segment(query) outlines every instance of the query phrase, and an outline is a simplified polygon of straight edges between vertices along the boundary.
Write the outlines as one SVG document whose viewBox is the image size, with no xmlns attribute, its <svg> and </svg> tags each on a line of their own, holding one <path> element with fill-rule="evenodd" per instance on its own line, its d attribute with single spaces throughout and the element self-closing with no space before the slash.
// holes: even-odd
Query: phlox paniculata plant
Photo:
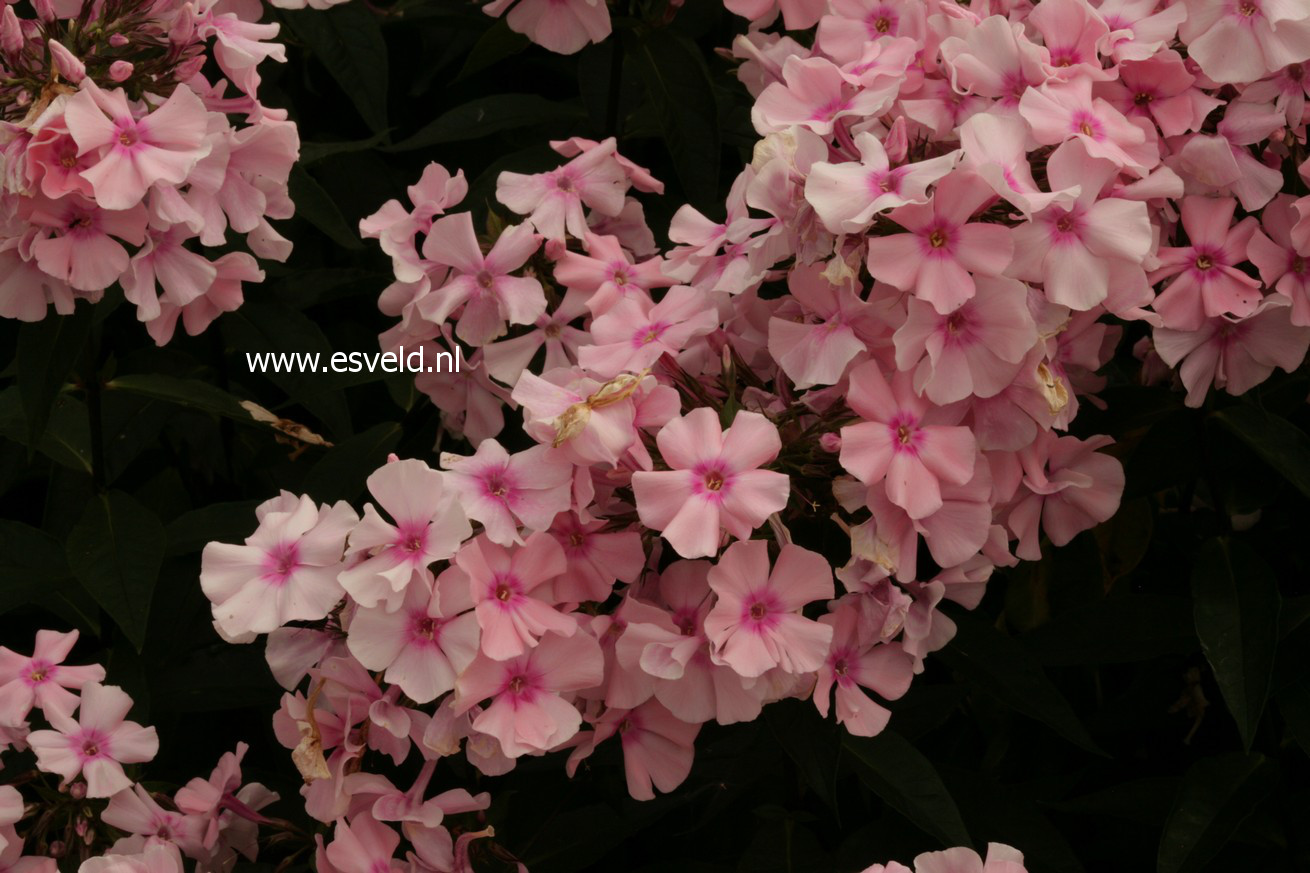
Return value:
<svg viewBox="0 0 1310 873">
<path fill-rule="evenodd" d="M 1214 388 L 1237 394 L 1302 361 L 1310 344 L 1310 200 L 1284 190 L 1284 180 L 1310 174 L 1303 160 L 1310 9 L 1268 2 L 1147 4 L 1077 0 L 962 5 L 938 0 L 732 0 L 727 7 L 753 21 L 732 47 L 759 139 L 716 218 L 683 205 L 657 243 L 641 202 L 663 186 L 608 139 L 554 141 L 560 166 L 541 174 L 501 173 L 485 234 L 461 205 L 469 190 L 462 173 L 431 163 L 403 202 L 390 200 L 359 226 L 391 259 L 395 278 L 378 303 L 397 322 L 380 337 L 382 348 L 461 344 L 465 367 L 416 378 L 470 451 L 389 462 L 370 477 L 364 510 L 284 493 L 259 507 L 257 531 L 241 545 L 210 544 L 200 577 L 222 635 L 240 643 L 266 633 L 269 664 L 287 692 L 274 724 L 305 778 L 308 812 L 336 829 L 325 859 L 368 845 L 369 859 L 388 864 L 405 836 L 420 869 L 452 870 L 459 845 L 437 815 L 489 804 L 458 789 L 424 800 L 441 758 L 460 755 L 486 775 L 505 775 L 524 757 L 565 750 L 571 774 L 605 742 L 621 748 L 628 791 L 638 800 L 675 790 L 691 771 L 701 726 L 752 721 L 771 702 L 798 697 L 861 737 L 880 733 L 926 659 L 956 633 L 942 603 L 975 608 L 994 570 L 1033 560 L 1115 515 L 1125 483 L 1110 437 L 1070 433 L 1081 404 L 1101 405 L 1102 369 L 1129 330 L 1146 380 L 1177 379 L 1195 406 Z M 525 0 L 509 8 L 510 26 L 563 53 L 600 36 L 598 4 L 566 2 L 574 17 L 534 18 L 540 4 Z M 917 858 L 918 873 L 1022 871 L 1021 855 L 995 846 L 985 861 L 966 848 Z M 398 787 L 383 773 L 416 755 L 423 761 L 419 783 Z M 772 26 L 814 30 L 802 42 Z"/>
<path fill-rule="evenodd" d="M 286 183 L 299 151 L 298 130 L 285 111 L 264 106 L 258 99 L 260 62 L 285 60 L 276 25 L 257 23 L 263 7 L 248 0 L 178 2 L 38 0 L 33 18 L 22 18 L 10 4 L 0 15 L 0 316 L 34 322 L 45 318 L 51 305 L 59 315 L 71 314 L 78 299 L 96 302 L 117 285 L 157 344 L 167 343 L 180 323 L 188 334 L 200 334 L 217 317 L 242 305 L 244 284 L 264 280 L 256 258 L 285 261 L 292 246 L 269 223 L 294 214 Z M 204 71 L 212 59 L 219 75 Z"/>
</svg>

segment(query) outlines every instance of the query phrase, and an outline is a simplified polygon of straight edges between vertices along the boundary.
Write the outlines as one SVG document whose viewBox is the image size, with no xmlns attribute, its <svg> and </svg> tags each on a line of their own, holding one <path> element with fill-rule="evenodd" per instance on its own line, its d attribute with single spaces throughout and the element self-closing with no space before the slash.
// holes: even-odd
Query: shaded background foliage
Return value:
<svg viewBox="0 0 1310 873">
<path fill-rule="evenodd" d="M 405 375 L 250 374 L 246 351 L 373 351 L 386 322 L 375 303 L 391 274 L 385 257 L 357 237 L 357 220 L 405 189 L 432 159 L 467 173 L 475 216 L 486 218 L 499 171 L 535 172 L 558 164 L 549 138 L 619 136 L 621 151 L 668 183 L 666 197 L 644 199 L 656 233 L 684 201 L 719 219 L 728 184 L 751 155 L 750 100 L 716 51 L 744 27 L 714 0 L 689 0 L 676 14 L 661 0 L 614 3 L 615 36 L 570 58 L 544 52 L 461 0 L 353 1 L 326 11 L 277 11 L 290 61 L 264 67 L 266 103 L 289 108 L 305 143 L 291 184 L 299 215 L 283 227 L 296 252 L 208 333 L 157 349 L 116 299 L 34 325 L 0 324 L 0 496 L 0 642 L 25 650 L 36 627 L 80 628 L 82 660 L 99 659 L 138 702 L 134 717 L 157 724 L 163 744 L 150 778 L 182 783 L 242 739 L 252 744 L 247 773 L 283 794 L 274 812 L 312 828 L 299 809 L 296 772 L 269 726 L 279 693 L 262 660 L 262 645 L 227 646 L 214 634 L 197 580 L 200 550 L 208 539 L 239 541 L 253 529 L 253 506 L 284 488 L 326 501 L 362 497 L 365 477 L 391 452 L 432 459 L 439 413 Z M 1074 426 L 1079 435 L 1111 433 L 1128 475 L 1121 513 L 1040 561 L 997 573 L 977 613 L 951 612 L 960 633 L 897 704 L 889 731 L 871 740 L 850 737 L 798 700 L 770 706 L 756 723 L 703 730 L 691 778 L 675 793 L 644 804 L 627 798 L 617 744 L 605 744 L 569 781 L 561 755 L 522 759 L 513 775 L 490 781 L 458 762 L 441 765 L 452 785 L 492 784 L 497 839 L 538 873 L 581 870 L 843 871 L 948 845 L 1004 841 L 1023 849 L 1037 873 L 1310 869 L 1305 821 L 1310 814 L 1310 447 L 1307 373 L 1278 374 L 1241 401 L 1216 396 L 1204 410 L 1184 409 L 1180 393 L 1137 385 L 1131 326 L 1109 371 L 1104 410 L 1085 406 Z M 332 447 L 302 446 L 251 420 L 238 401 L 251 400 L 322 435 Z M 302 846 L 291 843 L 267 852 L 266 870 Z M 523 440 L 512 417 L 502 440 Z"/>
</svg>

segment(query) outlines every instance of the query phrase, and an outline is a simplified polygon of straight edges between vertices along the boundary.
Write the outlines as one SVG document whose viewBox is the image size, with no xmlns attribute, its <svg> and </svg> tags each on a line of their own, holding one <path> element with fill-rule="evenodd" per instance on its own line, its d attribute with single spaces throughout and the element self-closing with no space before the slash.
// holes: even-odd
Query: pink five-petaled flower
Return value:
<svg viewBox="0 0 1310 873">
<path fill-rule="evenodd" d="M 457 674 L 469 664 L 477 651 L 479 633 L 465 581 L 458 571 L 447 570 L 440 575 L 431 591 L 419 585 L 409 585 L 397 610 L 388 611 L 383 604 L 373 608 L 358 607 L 350 621 L 346 643 L 352 655 L 366 668 L 373 671 L 385 670 L 385 682 L 398 686 L 415 703 L 427 703 L 453 689 Z"/>
<path fill-rule="evenodd" d="M 1013 462 L 1021 466 L 1024 490 L 1010 511 L 1006 523 L 1019 541 L 1014 553 L 1024 560 L 1038 560 L 1041 556 L 1038 534 L 1038 524 L 1056 546 L 1066 545 L 1078 533 L 1110 518 L 1118 508 L 1124 485 L 1124 469 L 1117 459 L 1095 450 L 1114 442 L 1107 436 L 1096 436 L 1084 441 L 1072 436 L 1060 437 L 1049 431 L 1040 431 L 1036 441 L 1019 451 Z"/>
<path fill-rule="evenodd" d="M 782 82 L 775 82 L 767 87 L 757 99 L 751 113 L 754 128 L 762 135 L 796 126 L 805 127 L 822 136 L 831 135 L 839 119 L 848 116 L 878 116 L 887 108 L 899 87 L 901 78 L 889 76 L 872 88 L 862 88 L 858 77 L 844 72 L 829 60 L 820 56 L 805 58 L 790 56 L 782 65 Z"/>
<path fill-rule="evenodd" d="M 950 172 L 960 157 L 959 151 L 892 168 L 884 145 L 872 133 L 862 132 L 853 139 L 860 153 L 861 161 L 836 164 L 819 161 L 812 166 L 805 184 L 805 198 L 813 207 L 827 229 L 834 233 L 861 233 L 879 212 L 911 203 L 926 203 L 928 187 Z"/>
<path fill-rule="evenodd" d="M 285 491 L 256 509 L 259 527 L 242 545 L 211 542 L 203 549 L 200 585 L 212 604 L 216 627 L 229 638 L 270 632 L 290 621 L 322 619 L 344 594 L 337 580 L 347 535 L 359 518 L 344 500 L 331 507 L 317 506 L 309 496 L 297 497 Z"/>
<path fill-rule="evenodd" d="M 893 210 L 888 217 L 910 233 L 871 237 L 868 242 L 868 269 L 874 278 L 893 285 L 931 303 L 937 311 L 946 314 L 960 307 L 976 292 L 972 273 L 993 276 L 1000 275 L 1010 263 L 1014 248 L 1010 229 L 998 224 L 969 223 L 969 218 L 995 194 L 979 176 L 970 172 L 958 171 L 939 181 L 930 204 L 909 204 Z"/>
<path fill-rule="evenodd" d="M 130 854 L 111 852 L 100 856 L 89 858 L 78 867 L 79 873 L 183 873 L 185 868 L 178 847 L 170 842 L 156 841 L 144 845 L 139 852 Z M 0 867 L 3 873 L 44 873 L 45 869 L 41 866 L 25 867 L 21 863 L 12 867 Z M 51 859 L 49 870 L 53 873 L 56 869 L 55 862 Z"/>
<path fill-rule="evenodd" d="M 1266 286 L 1286 296 L 1291 302 L 1290 322 L 1294 326 L 1310 326 L 1310 247 L 1297 247 L 1292 238 L 1292 229 L 1298 221 L 1298 215 L 1293 206 L 1294 197 L 1282 193 L 1265 207 L 1261 216 L 1263 231 L 1255 231 L 1248 244 L 1248 257 L 1257 267 Z"/>
<path fill-rule="evenodd" d="M 134 116 L 123 89 L 104 92 L 88 77 L 65 107 L 65 124 L 77 144 L 79 157 L 95 151 L 100 159 L 80 174 L 94 189 L 96 202 L 103 208 L 114 210 L 128 209 L 141 201 L 155 183 L 182 184 L 198 161 L 210 153 L 206 138 L 208 115 L 203 103 L 186 85 L 178 85 L 168 99 L 152 112 L 139 119 Z"/>
<path fill-rule="evenodd" d="M 886 496 L 915 520 L 929 516 L 942 507 L 941 481 L 961 486 L 971 479 L 977 454 L 974 436 L 967 427 L 949 425 L 950 415 L 945 409 L 931 406 L 913 390 L 911 373 L 898 371 L 889 385 L 875 361 L 858 366 L 851 374 L 848 404 L 866 421 L 841 428 L 840 464 L 866 485 L 874 486 L 885 480 Z"/>
<path fill-rule="evenodd" d="M 410 869 L 402 862 L 393 858 L 401 837 L 395 831 L 379 822 L 369 812 L 362 812 L 348 822 L 344 817 L 337 820 L 333 841 L 326 847 L 326 859 L 337 873 L 398 873 Z"/>
<path fill-rule="evenodd" d="M 1281 0 L 1182 0 L 1188 14 L 1179 26 L 1179 37 L 1188 45 L 1188 54 L 1208 77 L 1218 83 L 1251 83 L 1285 66 L 1310 58 L 1310 9 L 1303 4 Z"/>
<path fill-rule="evenodd" d="M 896 700 L 908 691 L 913 674 L 914 659 L 904 652 L 900 644 L 880 644 L 871 646 L 860 638 L 862 632 L 860 607 L 853 603 L 841 601 L 837 609 L 818 620 L 833 629 L 832 645 L 824 663 L 818 672 L 813 697 L 818 713 L 827 718 L 832 690 L 836 684 L 836 718 L 852 735 L 873 737 L 885 728 L 891 714 L 888 709 L 868 697 L 860 688 L 869 688 L 887 700 Z"/>
<path fill-rule="evenodd" d="M 78 698 L 73 692 L 89 682 L 101 682 L 105 677 L 105 669 L 99 665 L 65 666 L 63 662 L 78 639 L 78 631 L 63 633 L 51 630 L 37 630 L 34 649 L 30 658 L 0 646 L 0 725 L 17 726 L 23 723 L 34 705 L 44 712 L 58 711 L 70 716 L 78 704 Z"/>
<path fill-rule="evenodd" d="M 584 205 L 605 216 L 616 216 L 623 210 L 627 176 L 616 158 L 616 140 L 611 137 L 554 170 L 534 176 L 502 171 L 497 180 L 496 198 L 515 213 L 528 216 L 528 221 L 547 239 L 557 240 L 565 238 L 565 232 L 581 240 L 590 232 L 582 209 Z"/>
<path fill-rule="evenodd" d="M 548 533 L 538 532 L 529 536 L 523 546 L 508 548 L 497 545 L 482 535 L 469 543 L 456 555 L 455 564 L 467 576 L 470 595 L 481 631 L 481 651 L 491 659 L 502 660 L 518 656 L 537 645 L 544 634 L 548 632 L 570 637 L 578 630 L 576 621 L 554 609 L 541 595 L 550 589 L 540 590 L 542 586 L 565 571 L 567 564 L 562 547 Z"/>
<path fill-rule="evenodd" d="M 785 473 L 758 469 L 776 458 L 782 446 L 776 427 L 759 413 L 740 411 L 726 432 L 722 430 L 717 412 L 702 406 L 662 427 L 656 439 L 661 455 L 672 470 L 633 473 L 632 483 L 641 523 L 661 533 L 679 555 L 688 558 L 711 556 L 717 552 L 722 530 L 743 541 L 773 513 L 785 508 L 791 485 Z"/>
<path fill-rule="evenodd" d="M 675 357 L 696 337 L 709 333 L 718 326 L 718 313 L 704 293 L 690 286 L 675 286 L 657 304 L 644 294 L 627 296 L 617 301 L 605 313 L 594 320 L 591 327 L 593 344 L 579 348 L 578 359 L 581 366 L 605 378 L 611 378 L 624 371 L 635 372 L 651 366 L 665 353 Z"/>
<path fill-rule="evenodd" d="M 584 601 L 605 601 L 612 592 L 615 580 L 633 584 L 640 576 L 646 559 L 639 532 L 635 530 L 604 532 L 607 522 L 599 518 L 583 523 L 572 511 L 558 514 L 549 532 L 564 549 L 567 570 L 553 583 L 553 594 L 561 602 Z"/>
<path fill-rule="evenodd" d="M 1025 91 L 1020 102 L 1020 113 L 1029 124 L 1036 142 L 1045 145 L 1055 145 L 1072 138 L 1079 138 L 1093 157 L 1111 160 L 1118 166 L 1130 169 L 1140 176 L 1160 161 L 1158 144 L 1148 140 L 1146 130 L 1155 130 L 1148 120 L 1138 119 L 1142 126 L 1135 124 L 1103 99 L 1092 95 L 1092 82 L 1084 77 L 1064 83 L 1049 83 Z"/>
<path fill-rule="evenodd" d="M 603 658 L 598 642 L 586 633 L 576 633 L 570 637 L 548 634 L 526 654 L 504 661 L 496 661 L 481 653 L 457 680 L 454 713 L 458 715 L 467 711 L 480 701 L 491 698 L 492 702 L 472 722 L 473 730 L 498 738 L 505 755 L 514 758 L 524 754 L 550 750 L 574 736 L 581 724 L 581 716 L 577 709 L 559 695 L 597 686 L 604 679 Z"/>
<path fill-rule="evenodd" d="M 80 710 L 76 719 L 55 709 L 45 714 L 55 730 L 34 731 L 26 739 L 35 753 L 41 769 L 59 775 L 68 782 L 81 773 L 87 781 L 87 797 L 97 798 L 108 797 L 132 785 L 122 768 L 123 763 L 139 763 L 151 760 L 158 751 L 158 739 L 154 727 L 145 727 L 125 719 L 133 701 L 121 688 L 90 682 L 83 686 Z"/>
<path fill-rule="evenodd" d="M 572 468 L 558 451 L 545 446 L 536 446 L 511 455 L 495 441 L 488 439 L 481 442 L 473 456 L 442 455 L 442 465 L 448 468 L 447 481 L 458 493 L 466 515 L 482 524 L 488 539 L 499 544 L 523 543 L 518 528 L 520 522 L 533 530 L 547 530 L 557 513 L 569 508 Z"/>
<path fill-rule="evenodd" d="M 1199 329 L 1206 319 L 1222 315 L 1244 317 L 1253 313 L 1261 300 L 1260 282 L 1236 268 L 1246 259 L 1248 245 L 1258 226 L 1255 218 L 1248 217 L 1234 225 L 1232 220 L 1237 203 L 1233 198 L 1213 198 L 1190 196 L 1181 201 L 1181 221 L 1190 245 L 1179 247 L 1161 247 L 1159 251 L 1160 268 L 1149 274 L 1153 283 L 1168 277 L 1175 277 L 1154 301 L 1153 307 L 1169 329 L 1191 331 Z"/>
<path fill-rule="evenodd" d="M 833 637 L 833 627 L 802 617 L 800 610 L 810 602 L 834 597 L 833 575 L 827 560 L 818 554 L 792 544 L 783 545 L 770 572 L 767 541 L 751 540 L 732 544 L 708 574 L 708 583 L 719 599 L 705 618 L 705 632 L 713 647 L 711 656 L 716 663 L 725 664 L 745 678 L 757 677 L 775 667 L 792 674 L 809 673 L 821 667 Z"/>
<path fill-rule="evenodd" d="M 484 345 L 504 332 L 505 324 L 531 324 L 545 311 L 547 302 L 540 282 L 534 278 L 508 275 L 524 264 L 540 246 L 541 238 L 525 223 L 504 229 L 487 255 L 483 255 L 474 232 L 470 212 L 462 212 L 442 217 L 434 222 L 422 246 L 424 258 L 452 267 L 456 273 L 447 283 L 422 299 L 417 307 L 424 319 L 439 325 L 460 305 L 464 306 L 456 331 L 460 338 L 476 347 Z"/>
<path fill-rule="evenodd" d="M 689 723 L 675 717 L 659 700 L 651 699 L 632 709 L 609 708 L 595 724 L 595 728 L 569 757 L 567 771 L 571 778 L 579 762 L 589 756 L 598 744 L 617 735 L 621 741 L 627 787 L 630 795 L 637 800 L 650 800 L 654 798 L 654 788 L 668 794 L 682 783 L 690 773 L 694 756 L 694 741 L 701 725 Z"/>
<path fill-rule="evenodd" d="M 512 31 L 525 35 L 533 42 L 553 52 L 566 55 L 576 53 L 589 43 L 599 43 L 611 34 L 611 24 L 608 6 L 603 0 L 520 0 L 510 9 L 506 22 Z M 499 17 L 513 0 L 493 0 L 482 8 L 486 14 Z"/>
<path fill-rule="evenodd" d="M 363 517 L 350 533 L 347 555 L 363 558 L 341 573 L 338 581 L 350 596 L 363 607 L 372 607 L 381 602 L 389 608 L 396 608 L 413 577 L 418 574 L 430 583 L 429 565 L 438 560 L 449 558 L 472 531 L 454 493 L 445 487 L 445 475 L 416 458 L 390 462 L 370 475 L 367 481 L 369 491 L 395 522 L 387 522 L 371 503 L 365 506 Z"/>
<path fill-rule="evenodd" d="M 985 861 L 972 849 L 961 847 L 921 854 L 914 859 L 915 873 L 1026 873 L 1021 852 L 1006 845 L 989 842 Z"/>
<path fill-rule="evenodd" d="M 668 287 L 675 281 L 662 273 L 663 258 L 652 258 L 636 263 L 631 261 L 615 237 L 588 233 L 584 237 L 586 255 L 566 250 L 555 263 L 553 273 L 555 281 L 571 290 L 575 290 L 585 295 L 587 307 L 593 316 L 603 315 L 618 300 L 658 287 Z"/>
</svg>

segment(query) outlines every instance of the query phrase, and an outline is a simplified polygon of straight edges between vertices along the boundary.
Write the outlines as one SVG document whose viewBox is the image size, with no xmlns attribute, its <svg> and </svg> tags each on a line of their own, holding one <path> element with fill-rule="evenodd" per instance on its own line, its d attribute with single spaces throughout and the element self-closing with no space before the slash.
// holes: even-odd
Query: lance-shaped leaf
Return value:
<svg viewBox="0 0 1310 873">
<path fill-rule="evenodd" d="M 1225 844 L 1241 824 L 1273 789 L 1279 779 L 1275 765 L 1260 754 L 1246 755 L 1234 752 L 1198 761 L 1185 774 L 1174 805 L 1164 829 L 1157 858 L 1157 873 L 1190 873 L 1201 870 Z"/>
<path fill-rule="evenodd" d="M 860 774 L 865 784 L 898 812 L 946 846 L 970 846 L 971 840 L 955 802 L 932 763 L 909 742 L 893 732 L 886 730 L 872 738 L 846 736 L 843 742 L 844 747 L 860 763 Z"/>
</svg>

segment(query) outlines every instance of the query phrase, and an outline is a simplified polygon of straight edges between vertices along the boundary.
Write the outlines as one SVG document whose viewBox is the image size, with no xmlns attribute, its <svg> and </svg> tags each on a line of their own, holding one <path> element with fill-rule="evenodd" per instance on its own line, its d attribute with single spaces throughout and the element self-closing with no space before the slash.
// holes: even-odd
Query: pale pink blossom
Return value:
<svg viewBox="0 0 1310 873">
<path fill-rule="evenodd" d="M 1014 554 L 1026 560 L 1037 560 L 1041 556 L 1038 537 L 1038 526 L 1057 547 L 1067 544 L 1076 534 L 1110 518 L 1118 508 L 1124 485 L 1123 467 L 1117 459 L 1095 450 L 1112 444 L 1110 437 L 1098 436 L 1084 441 L 1072 436 L 1060 437 L 1046 430 L 1040 433 L 1036 442 L 1016 453 L 1015 461 L 1022 469 L 1022 491 L 1009 512 L 1006 524 L 1020 540 Z"/>
<path fill-rule="evenodd" d="M 1236 201 L 1231 198 L 1210 198 L 1191 196 L 1181 201 L 1181 220 L 1189 245 L 1178 247 L 1160 247 L 1158 255 L 1161 266 L 1149 275 L 1152 282 L 1174 277 L 1155 300 L 1153 307 L 1170 329 L 1191 332 L 1200 328 L 1205 319 L 1227 314 L 1241 318 L 1253 313 L 1261 300 L 1260 283 L 1237 268 L 1247 258 L 1247 246 L 1258 226 L 1256 218 L 1248 217 L 1233 224 Z"/>
<path fill-rule="evenodd" d="M 510 8 L 511 0 L 493 0 L 482 7 L 486 14 L 498 17 L 509 7 L 506 23 L 514 32 L 524 34 L 532 41 L 551 51 L 567 55 L 576 53 L 589 43 L 600 43 L 611 34 L 611 23 L 607 4 L 602 0 L 521 0 Z"/>
<path fill-rule="evenodd" d="M 670 289 L 657 304 L 644 294 L 626 296 L 615 303 L 591 324 L 592 344 L 581 347 L 578 353 L 579 364 L 599 376 L 612 378 L 623 372 L 635 372 L 650 367 L 664 354 L 676 357 L 693 339 L 714 330 L 718 325 L 717 313 L 700 290 L 681 284 Z"/>
<path fill-rule="evenodd" d="M 517 214 L 528 216 L 528 220 L 545 238 L 553 240 L 563 239 L 566 233 L 580 239 L 589 234 L 583 211 L 584 205 L 604 215 L 617 216 L 624 206 L 624 192 L 627 186 L 627 176 L 616 158 L 616 140 L 611 137 L 597 146 L 585 151 L 557 169 L 536 175 L 502 172 L 497 179 L 496 198 Z M 591 0 L 568 0 L 573 3 L 587 3 Z M 544 6 L 548 0 L 533 0 Z"/>
<path fill-rule="evenodd" d="M 1300 218 L 1293 207 L 1293 196 L 1283 193 L 1265 207 L 1261 216 L 1262 229 L 1254 232 L 1248 244 L 1248 257 L 1257 268 L 1266 287 L 1277 291 L 1291 301 L 1290 321 L 1295 326 L 1310 326 L 1310 246 L 1297 247 L 1292 238 L 1292 229 Z"/>
<path fill-rule="evenodd" d="M 820 161 L 812 166 L 805 184 L 805 196 L 830 232 L 857 233 L 867 227 L 877 213 L 910 203 L 927 203 L 927 188 L 950 172 L 961 155 L 955 152 L 921 161 L 892 167 L 882 143 L 871 133 L 863 132 L 855 136 L 854 142 L 860 153 L 860 162 L 834 164 Z"/>
<path fill-rule="evenodd" d="M 565 571 L 567 565 L 562 546 L 544 531 L 531 534 L 522 546 L 502 547 L 481 536 L 466 544 L 455 557 L 455 563 L 465 576 L 481 633 L 480 650 L 488 657 L 500 661 L 519 656 L 537 645 L 546 632 L 571 637 L 577 630 L 577 621 L 553 608 L 555 599 L 546 583 Z"/>
<path fill-rule="evenodd" d="M 1218 83 L 1253 82 L 1286 65 L 1310 59 L 1310 8 L 1284 0 L 1226 0 L 1222 2 L 1207 0 L 1180 0 L 1188 14 L 1179 26 L 1179 36 L 1188 46 L 1188 52 L 1208 77 Z"/>
<path fill-rule="evenodd" d="M 674 791 L 689 775 L 694 757 L 694 741 L 700 729 L 700 724 L 690 724 L 677 718 L 657 700 L 652 699 L 633 709 L 608 708 L 568 760 L 568 772 L 571 777 L 579 762 L 591 754 L 601 742 L 617 735 L 622 747 L 626 782 L 629 793 L 635 800 L 653 800 L 657 789 L 664 794 Z"/>
<path fill-rule="evenodd" d="M 495 440 L 482 441 L 474 455 L 465 457 L 443 454 L 442 465 L 448 469 L 446 482 L 456 491 L 467 517 L 481 523 L 488 538 L 498 544 L 524 543 L 519 531 L 520 524 L 537 531 L 548 529 L 556 514 L 569 507 L 572 467 L 557 451 L 545 446 L 536 446 L 511 455 Z"/>
<path fill-rule="evenodd" d="M 896 644 L 871 645 L 861 637 L 862 616 L 856 607 L 843 603 L 836 610 L 820 618 L 820 622 L 832 628 L 833 635 L 831 647 L 818 673 L 812 698 L 821 716 L 827 717 L 832 693 L 835 684 L 836 720 L 855 736 L 873 736 L 884 730 L 891 715 L 890 711 L 863 692 L 861 688 L 871 689 L 885 700 L 899 699 L 909 688 L 913 671 L 911 658 Z"/>
<path fill-rule="evenodd" d="M 34 731 L 26 737 L 42 770 L 55 773 L 69 782 L 80 774 L 85 778 L 87 796 L 94 798 L 109 797 L 130 786 L 131 782 L 124 773 L 122 765 L 150 761 L 158 751 L 159 743 L 154 727 L 145 727 L 125 719 L 133 701 L 121 688 L 89 682 L 81 688 L 81 704 L 76 719 L 54 708 L 45 714 L 54 729 Z"/>
<path fill-rule="evenodd" d="M 37 630 L 32 656 L 27 657 L 0 645 L 0 724 L 16 727 L 24 723 L 33 707 L 37 707 L 47 714 L 57 711 L 69 717 L 79 704 L 76 692 L 89 682 L 102 682 L 106 672 L 100 665 L 72 666 L 63 664 L 80 636 L 76 630 L 65 633 L 49 630 Z"/>
</svg>

